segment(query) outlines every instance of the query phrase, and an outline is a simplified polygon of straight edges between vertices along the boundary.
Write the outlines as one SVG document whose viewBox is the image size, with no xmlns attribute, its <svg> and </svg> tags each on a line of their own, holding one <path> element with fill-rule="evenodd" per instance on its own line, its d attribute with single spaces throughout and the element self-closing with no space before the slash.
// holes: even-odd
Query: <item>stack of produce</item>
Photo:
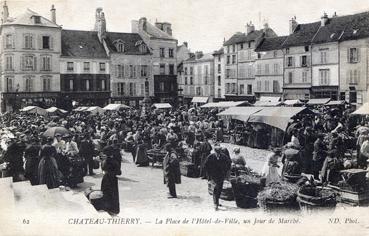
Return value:
<svg viewBox="0 0 369 236">
<path fill-rule="evenodd" d="M 272 183 L 266 188 L 258 194 L 257 198 L 259 206 L 265 208 L 269 208 L 274 206 L 277 205 L 289 207 L 293 207 L 296 206 L 296 199 L 298 188 L 297 184 L 293 184 L 285 182 L 280 182 L 282 183 Z"/>
</svg>

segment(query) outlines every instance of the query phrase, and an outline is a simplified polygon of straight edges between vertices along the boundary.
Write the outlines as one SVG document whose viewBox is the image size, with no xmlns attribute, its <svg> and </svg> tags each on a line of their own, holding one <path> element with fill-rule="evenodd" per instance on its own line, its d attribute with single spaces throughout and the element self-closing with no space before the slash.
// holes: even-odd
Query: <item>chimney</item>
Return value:
<svg viewBox="0 0 369 236">
<path fill-rule="evenodd" d="M 187 49 L 188 47 L 188 42 L 183 42 L 183 44 Z"/>
<path fill-rule="evenodd" d="M 203 52 L 201 51 L 196 51 L 195 54 L 195 58 L 198 59 L 202 58 L 203 54 Z"/>
<path fill-rule="evenodd" d="M 321 25 L 323 28 L 326 24 L 327 25 L 329 19 L 327 14 L 324 12 L 323 16 L 321 18 Z"/>
<path fill-rule="evenodd" d="M 56 10 L 54 6 L 53 4 L 50 11 L 51 11 L 51 21 L 56 24 Z"/>
<path fill-rule="evenodd" d="M 298 24 L 296 20 L 296 16 L 294 16 L 289 22 L 289 34 L 293 34 L 294 31 L 298 25 Z"/>
<path fill-rule="evenodd" d="M 247 23 L 246 28 L 246 34 L 248 34 L 254 31 L 255 31 L 255 27 L 251 21 L 249 22 L 251 23 Z"/>
<path fill-rule="evenodd" d="M 97 23 L 97 27 L 98 37 L 101 43 L 103 40 L 106 36 L 106 23 L 105 16 L 103 11 L 99 9 L 99 21 Z"/>
<path fill-rule="evenodd" d="M 269 27 L 268 23 L 264 23 L 263 27 L 264 26 L 263 32 L 264 30 L 264 33 L 267 33 L 267 31 L 269 28 Z"/>
<path fill-rule="evenodd" d="M 163 25 L 164 29 L 164 33 L 165 31 L 168 35 L 172 36 L 172 32 L 171 25 L 170 23 L 164 23 Z"/>
<path fill-rule="evenodd" d="M 143 29 L 141 30 L 146 31 L 147 25 L 146 26 L 147 22 L 147 19 L 144 17 L 143 17 L 139 19 L 139 29 Z"/>
<path fill-rule="evenodd" d="M 4 1 L 3 10 L 3 22 L 5 23 L 7 20 L 9 16 L 8 5 L 7 7 L 6 1 Z"/>
<path fill-rule="evenodd" d="M 96 31 L 100 30 L 97 28 L 99 28 L 99 24 L 100 24 L 101 17 L 100 15 L 103 9 L 100 7 L 96 9 L 95 18 L 95 25 L 94 30 Z"/>
<path fill-rule="evenodd" d="M 335 11 L 333 15 L 332 14 L 332 18 L 338 17 L 337 16 L 336 12 Z"/>
</svg>

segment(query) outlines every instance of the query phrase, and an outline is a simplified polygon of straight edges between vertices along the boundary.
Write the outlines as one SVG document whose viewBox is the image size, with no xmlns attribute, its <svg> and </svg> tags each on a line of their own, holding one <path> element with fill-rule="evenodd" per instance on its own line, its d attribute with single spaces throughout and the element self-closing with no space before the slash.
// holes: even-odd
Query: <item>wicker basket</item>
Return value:
<svg viewBox="0 0 369 236">
<path fill-rule="evenodd" d="M 298 191 L 297 196 L 297 200 L 301 208 L 309 208 L 307 209 L 316 208 L 333 208 L 335 207 L 337 202 L 336 199 L 336 194 L 331 189 L 327 188 L 318 187 L 306 186 L 302 186 Z"/>
</svg>

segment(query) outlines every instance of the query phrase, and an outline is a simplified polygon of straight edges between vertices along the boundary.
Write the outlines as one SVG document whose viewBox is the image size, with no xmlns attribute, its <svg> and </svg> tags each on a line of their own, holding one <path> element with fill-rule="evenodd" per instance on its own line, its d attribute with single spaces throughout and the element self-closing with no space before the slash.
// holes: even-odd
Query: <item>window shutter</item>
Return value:
<svg viewBox="0 0 369 236">
<path fill-rule="evenodd" d="M 360 55 L 360 48 L 357 48 L 357 62 L 360 62 L 360 58 L 361 60 Z"/>
<path fill-rule="evenodd" d="M 347 62 L 350 62 L 350 48 L 347 48 Z"/>
<path fill-rule="evenodd" d="M 360 82 L 360 77 L 361 73 L 360 69 L 358 70 L 357 71 L 357 79 L 356 83 L 359 84 Z"/>
<path fill-rule="evenodd" d="M 310 66 L 310 58 L 309 54 L 306 58 L 306 62 L 307 66 Z"/>
<path fill-rule="evenodd" d="M 54 40 L 52 36 L 50 36 L 49 41 L 50 39 L 49 45 L 50 43 L 50 49 L 53 50 L 54 48 Z"/>
<path fill-rule="evenodd" d="M 34 55 L 33 59 L 34 61 L 34 66 L 33 71 L 36 71 L 37 69 L 37 59 Z"/>
<path fill-rule="evenodd" d="M 129 66 L 128 65 L 124 65 L 124 77 L 129 77 Z"/>
<path fill-rule="evenodd" d="M 23 55 L 21 58 L 21 65 L 20 63 L 21 70 L 24 70 L 25 68 L 25 58 Z"/>
<path fill-rule="evenodd" d="M 117 64 L 116 66 L 115 64 L 114 69 L 114 73 L 115 77 L 119 77 L 118 72 L 119 69 Z"/>
<path fill-rule="evenodd" d="M 30 42 L 31 46 L 30 47 L 31 49 L 35 49 L 36 47 L 35 46 L 34 37 L 31 33 L 30 35 Z"/>
<path fill-rule="evenodd" d="M 43 44 L 42 37 L 41 35 L 38 35 L 37 38 L 38 45 L 38 49 L 42 49 L 43 48 Z"/>
<path fill-rule="evenodd" d="M 12 34 L 12 45 L 13 49 L 15 49 L 16 35 L 15 33 L 13 36 Z"/>
<path fill-rule="evenodd" d="M 292 57 L 292 66 L 295 67 L 295 57 Z"/>
<path fill-rule="evenodd" d="M 3 48 L 6 48 L 6 35 L 3 35 L 3 39 L 2 37 L 3 41 Z"/>
</svg>

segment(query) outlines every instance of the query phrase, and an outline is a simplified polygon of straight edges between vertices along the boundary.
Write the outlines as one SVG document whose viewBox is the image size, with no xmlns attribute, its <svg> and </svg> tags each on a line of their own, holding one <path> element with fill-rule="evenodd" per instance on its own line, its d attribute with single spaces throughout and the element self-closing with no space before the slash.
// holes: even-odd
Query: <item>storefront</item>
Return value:
<svg viewBox="0 0 369 236">
<path fill-rule="evenodd" d="M 27 106 L 36 106 L 44 108 L 47 108 L 52 106 L 56 106 L 57 101 L 60 97 L 60 92 L 7 92 L 2 94 L 1 110 L 2 112 L 9 111 L 15 111 Z"/>
</svg>

